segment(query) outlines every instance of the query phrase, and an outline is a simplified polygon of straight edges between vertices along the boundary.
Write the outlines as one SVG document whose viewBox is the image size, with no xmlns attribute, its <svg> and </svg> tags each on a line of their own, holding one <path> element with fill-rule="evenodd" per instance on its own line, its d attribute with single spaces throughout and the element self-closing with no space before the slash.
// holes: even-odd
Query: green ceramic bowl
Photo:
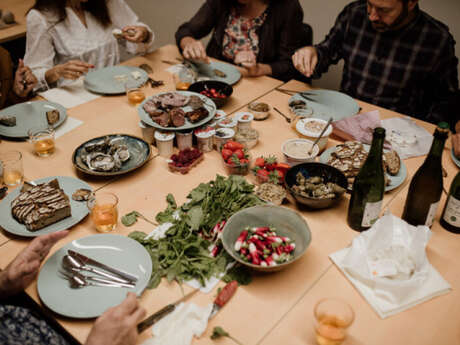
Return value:
<svg viewBox="0 0 460 345">
<path fill-rule="evenodd" d="M 238 212 L 231 217 L 226 224 L 223 231 L 222 238 L 223 245 L 225 249 L 236 261 L 257 271 L 268 272 L 279 271 L 297 260 L 304 254 L 311 241 L 311 233 L 308 225 L 304 219 L 297 213 L 287 208 L 271 205 L 262 205 L 245 209 Z M 234 245 L 241 232 L 246 226 L 255 227 L 272 226 L 276 228 L 278 235 L 290 237 L 295 243 L 295 248 L 292 260 L 278 265 L 265 267 L 248 263 L 242 260 L 239 255 L 234 249 Z"/>
</svg>

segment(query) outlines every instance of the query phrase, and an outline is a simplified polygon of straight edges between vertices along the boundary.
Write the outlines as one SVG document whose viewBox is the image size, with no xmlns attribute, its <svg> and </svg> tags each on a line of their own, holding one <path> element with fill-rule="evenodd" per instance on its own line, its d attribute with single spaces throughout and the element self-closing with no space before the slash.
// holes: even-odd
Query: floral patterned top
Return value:
<svg viewBox="0 0 460 345">
<path fill-rule="evenodd" d="M 252 50 L 257 57 L 259 50 L 259 38 L 256 31 L 262 26 L 267 16 L 267 9 L 259 16 L 253 19 L 249 19 L 237 14 L 236 9 L 233 8 L 229 16 L 223 40 L 223 55 L 227 58 L 233 60 L 238 52 L 243 51 Z"/>
</svg>

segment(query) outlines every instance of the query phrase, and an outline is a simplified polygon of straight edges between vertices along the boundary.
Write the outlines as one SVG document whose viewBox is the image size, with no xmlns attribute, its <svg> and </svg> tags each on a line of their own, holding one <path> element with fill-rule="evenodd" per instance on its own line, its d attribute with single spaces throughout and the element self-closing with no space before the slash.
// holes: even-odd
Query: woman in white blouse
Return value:
<svg viewBox="0 0 460 345">
<path fill-rule="evenodd" d="M 44 89 L 62 83 L 63 79 L 77 79 L 91 68 L 100 68 L 118 64 L 122 57 L 128 54 L 145 53 L 151 51 L 154 37 L 153 33 L 148 26 L 139 21 L 138 17 L 123 0 L 36 0 L 35 4 L 27 15 L 27 31 L 26 50 L 24 61 L 32 70 L 39 82 L 36 89 Z M 113 34 L 113 29 L 121 29 L 122 33 L 118 39 Z"/>
</svg>

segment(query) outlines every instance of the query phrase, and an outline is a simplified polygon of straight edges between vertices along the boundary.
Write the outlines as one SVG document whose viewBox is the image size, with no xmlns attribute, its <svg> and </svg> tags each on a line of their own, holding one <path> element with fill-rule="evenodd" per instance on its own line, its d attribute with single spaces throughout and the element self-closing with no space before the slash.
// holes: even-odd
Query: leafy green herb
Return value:
<svg viewBox="0 0 460 345">
<path fill-rule="evenodd" d="M 175 280 L 180 283 L 187 280 L 196 279 L 204 286 L 207 279 L 224 272 L 228 264 L 234 260 L 223 250 L 215 257 L 211 257 L 208 249 L 211 243 L 208 239 L 214 226 L 221 221 L 227 219 L 239 210 L 264 203 L 252 193 L 254 186 L 250 184 L 242 177 L 233 175 L 227 178 L 217 175 L 216 179 L 208 183 L 202 183 L 189 193 L 187 202 L 179 208 L 171 193 L 166 198 L 168 205 L 164 211 L 157 214 L 156 219 L 159 223 L 169 222 L 174 225 L 166 232 L 166 237 L 158 240 L 146 239 L 145 233 L 133 232 L 129 236 L 142 244 L 148 251 L 152 259 L 152 274 L 148 287 L 155 288 L 161 281 L 164 276 L 169 281 Z M 179 217 L 172 216 L 176 211 Z M 242 281 L 251 281 L 247 279 Z"/>
<path fill-rule="evenodd" d="M 226 274 L 222 279 L 224 282 L 228 283 L 234 280 L 236 280 L 237 281 L 239 285 L 249 285 L 252 281 L 252 275 L 249 269 L 245 266 L 238 264 L 237 264 L 228 270 Z"/>
<path fill-rule="evenodd" d="M 124 225 L 128 227 L 131 226 L 137 222 L 137 218 L 140 218 L 153 225 L 158 225 L 158 223 L 153 222 L 148 219 L 138 212 L 137 211 L 133 211 L 129 213 L 123 216 L 122 216 L 121 220 L 123 224 Z"/>
<path fill-rule="evenodd" d="M 233 337 L 221 327 L 219 326 L 215 326 L 217 327 L 214 327 L 212 335 L 209 337 L 214 340 L 223 337 L 227 337 L 235 342 L 236 344 L 243 345 L 242 343 L 235 338 Z"/>
</svg>

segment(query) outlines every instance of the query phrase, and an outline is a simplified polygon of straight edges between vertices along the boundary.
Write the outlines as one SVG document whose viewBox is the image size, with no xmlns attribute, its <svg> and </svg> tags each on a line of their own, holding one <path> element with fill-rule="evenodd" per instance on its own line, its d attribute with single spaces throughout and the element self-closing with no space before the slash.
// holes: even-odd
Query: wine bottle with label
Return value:
<svg viewBox="0 0 460 345">
<path fill-rule="evenodd" d="M 420 225 L 424 225 L 431 227 L 436 213 L 443 189 L 442 156 L 444 147 L 449 131 L 449 127 L 447 123 L 441 122 L 435 130 L 434 137 L 430 151 L 424 162 L 416 172 L 412 178 L 406 200 L 402 217 L 405 221 L 415 226 Z"/>
<path fill-rule="evenodd" d="M 447 198 L 446 204 L 442 214 L 440 222 L 443 227 L 447 230 L 454 233 L 460 234 L 460 171 L 454 179 L 451 185 L 448 197 Z"/>
<path fill-rule="evenodd" d="M 374 129 L 372 144 L 367 158 L 355 179 L 353 185 L 353 189 L 349 205 L 347 220 L 349 226 L 353 229 L 359 231 L 363 231 L 369 229 L 378 218 L 381 209 L 385 186 L 383 165 L 382 158 L 382 153 L 385 136 L 385 129 L 379 127 Z"/>
</svg>

